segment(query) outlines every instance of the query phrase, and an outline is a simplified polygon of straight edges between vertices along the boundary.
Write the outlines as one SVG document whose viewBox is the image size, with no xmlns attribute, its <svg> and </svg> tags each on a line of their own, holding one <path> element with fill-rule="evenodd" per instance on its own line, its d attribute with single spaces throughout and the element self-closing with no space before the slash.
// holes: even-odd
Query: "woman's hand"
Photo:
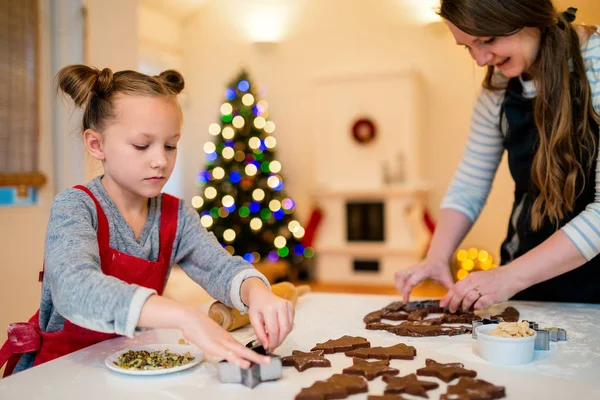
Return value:
<svg viewBox="0 0 600 400">
<path fill-rule="evenodd" d="M 432 279 L 440 283 L 449 290 L 453 284 L 453 280 L 448 262 L 436 260 L 431 260 L 425 259 L 420 263 L 410 267 L 407 269 L 400 270 L 395 273 L 395 281 L 396 287 L 400 293 L 402 293 L 404 303 L 408 302 L 411 291 L 417 285 L 426 279 Z"/>
<path fill-rule="evenodd" d="M 242 291 L 247 293 L 247 302 L 249 309 L 249 315 L 251 324 L 259 340 L 266 350 L 272 351 L 281 344 L 292 330 L 295 312 L 293 304 L 288 300 L 281 298 L 274 294 L 266 287 L 262 281 L 256 278 L 250 278 L 243 282 Z M 246 297 L 242 294 L 242 298 Z"/>
<path fill-rule="evenodd" d="M 259 354 L 241 344 L 227 331 L 205 314 L 194 309 L 190 309 L 187 316 L 181 323 L 180 328 L 185 338 L 197 346 L 207 354 L 224 359 L 243 368 L 248 368 L 251 362 L 262 364 L 269 364 L 270 358 Z"/>
<path fill-rule="evenodd" d="M 482 309 L 496 303 L 508 300 L 522 289 L 518 279 L 514 276 L 512 269 L 506 266 L 489 270 L 470 273 L 467 277 L 462 280 L 457 282 L 441 300 L 440 307 L 449 307 L 450 312 L 455 312 L 460 308 L 466 311 L 473 309 Z"/>
</svg>

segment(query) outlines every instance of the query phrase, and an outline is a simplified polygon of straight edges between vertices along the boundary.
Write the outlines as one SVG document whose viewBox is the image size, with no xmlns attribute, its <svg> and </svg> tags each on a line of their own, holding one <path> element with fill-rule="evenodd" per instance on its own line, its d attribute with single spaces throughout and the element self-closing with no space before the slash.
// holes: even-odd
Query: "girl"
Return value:
<svg viewBox="0 0 600 400">
<path fill-rule="evenodd" d="M 266 364 L 270 360 L 246 348 L 206 315 L 195 309 L 161 296 L 172 264 L 179 264 L 192 279 L 205 288 L 214 298 L 249 314 L 252 325 L 260 341 L 271 350 L 280 345 L 292 328 L 295 311 L 291 303 L 274 295 L 265 277 L 241 258 L 230 256 L 210 233 L 201 226 L 197 212 L 180 200 L 161 192 L 175 165 L 182 117 L 176 96 L 184 87 L 183 77 L 172 69 L 154 77 L 132 71 L 113 72 L 106 68 L 101 71 L 84 65 L 64 67 L 57 76 L 58 85 L 83 111 L 83 139 L 88 153 L 103 164 L 104 174 L 88 183 L 59 193 L 52 204 L 46 239 L 41 305 L 28 324 L 13 324 L 9 329 L 9 339 L 0 351 L 0 367 L 9 359 L 5 375 L 34 366 L 118 335 L 133 337 L 137 328 L 179 328 L 186 338 L 208 354 L 222 358 L 246 368 L 253 362 Z"/>
<path fill-rule="evenodd" d="M 573 26 L 576 8 L 559 14 L 550 0 L 442 0 L 440 11 L 457 43 L 465 47 L 478 65 L 487 67 L 487 75 L 473 112 L 471 131 L 464 156 L 443 201 L 440 219 L 425 260 L 416 266 L 396 273 L 396 285 L 406 302 L 413 287 L 426 278 L 432 278 L 450 289 L 440 303 L 454 312 L 460 307 L 479 309 L 507 299 L 600 303 L 600 211 L 598 149 L 600 102 L 600 31 L 598 27 Z M 504 149 L 507 153 L 510 171 L 515 183 L 514 203 L 506 238 L 501 248 L 501 268 L 473 273 L 453 285 L 449 264 L 452 255 L 478 216 L 485 202 Z"/>
</svg>

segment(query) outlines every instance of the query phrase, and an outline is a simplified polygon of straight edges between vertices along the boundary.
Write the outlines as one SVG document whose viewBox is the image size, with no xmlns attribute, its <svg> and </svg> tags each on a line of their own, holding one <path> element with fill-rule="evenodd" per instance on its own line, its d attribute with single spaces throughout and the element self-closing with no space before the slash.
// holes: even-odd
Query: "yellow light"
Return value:
<svg viewBox="0 0 600 400">
<path fill-rule="evenodd" d="M 191 201 L 192 206 L 197 209 L 202 207 L 204 203 L 204 199 L 200 196 L 194 196 Z"/>
<path fill-rule="evenodd" d="M 252 196 L 254 200 L 259 201 L 259 202 L 263 200 L 265 196 L 265 192 L 262 189 L 258 188 L 253 191 Z"/>
<path fill-rule="evenodd" d="M 260 218 L 254 218 L 250 221 L 250 225 L 251 229 L 257 231 L 261 229 L 263 224 Z"/>
<path fill-rule="evenodd" d="M 235 153 L 235 151 L 230 147 L 224 147 L 222 154 L 223 157 L 228 160 L 232 159 Z"/>
<path fill-rule="evenodd" d="M 261 129 L 265 127 L 266 123 L 266 122 L 265 118 L 261 117 L 256 117 L 254 120 L 254 125 L 257 129 Z"/>
<path fill-rule="evenodd" d="M 235 203 L 235 202 L 234 198 L 230 195 L 226 195 L 221 200 L 224 207 L 230 207 L 234 205 Z"/>
<path fill-rule="evenodd" d="M 206 142 L 203 147 L 204 151 L 208 154 L 212 153 L 216 151 L 216 147 L 214 143 L 212 142 Z"/>
<path fill-rule="evenodd" d="M 493 257 L 492 255 L 488 255 L 488 259 L 487 260 L 491 263 L 493 264 Z"/>
<path fill-rule="evenodd" d="M 460 280 L 461 280 L 467 277 L 469 273 L 468 271 L 464 269 L 460 269 L 457 273 L 457 279 Z"/>
<path fill-rule="evenodd" d="M 235 249 L 231 246 L 229 246 L 229 245 L 225 247 L 225 249 L 229 254 L 233 255 L 235 253 Z"/>
<path fill-rule="evenodd" d="M 218 213 L 219 217 L 224 218 L 226 218 L 229 214 L 229 213 L 224 207 L 220 207 L 222 208 L 219 208 Z"/>
<path fill-rule="evenodd" d="M 480 264 L 481 269 L 484 270 L 488 270 L 490 269 L 492 264 L 490 260 L 488 259 L 489 260 L 482 261 Z"/>
<path fill-rule="evenodd" d="M 247 176 L 254 176 L 257 172 L 257 167 L 253 164 L 247 164 L 245 168 L 245 172 Z"/>
<path fill-rule="evenodd" d="M 232 229 L 226 229 L 223 234 L 223 239 L 228 242 L 231 242 L 235 240 L 236 234 L 234 230 Z"/>
<path fill-rule="evenodd" d="M 467 258 L 467 251 L 463 249 L 462 249 L 458 251 L 456 255 L 457 260 L 462 262 L 463 261 Z"/>
<path fill-rule="evenodd" d="M 212 177 L 218 180 L 223 178 L 225 174 L 225 173 L 224 169 L 220 167 L 217 167 L 212 170 Z"/>
<path fill-rule="evenodd" d="M 255 100 L 253 95 L 249 93 L 246 93 L 242 98 L 242 103 L 247 106 L 252 106 L 250 105 L 254 104 L 254 100 Z"/>
<path fill-rule="evenodd" d="M 221 132 L 221 129 L 219 125 L 215 123 L 212 123 L 209 127 L 209 134 L 216 136 Z"/>
<path fill-rule="evenodd" d="M 261 257 L 259 253 L 257 252 L 252 252 L 253 258 L 254 256 L 254 261 L 252 262 L 256 263 L 260 261 Z"/>
<path fill-rule="evenodd" d="M 232 105 L 229 103 L 225 103 L 221 106 L 220 110 L 223 115 L 228 115 L 232 113 L 233 109 Z"/>
<path fill-rule="evenodd" d="M 237 152 L 236 150 L 234 157 L 235 161 L 240 162 L 242 162 L 246 157 L 245 153 L 243 151 L 239 150 Z"/>
<path fill-rule="evenodd" d="M 257 105 L 262 106 L 264 108 L 265 112 L 266 112 L 269 106 L 267 101 L 265 100 L 261 100 L 257 102 Z"/>
<path fill-rule="evenodd" d="M 239 128 L 238 129 L 243 127 L 245 123 L 245 121 L 243 117 L 238 115 L 239 116 L 234 117 L 232 121 L 232 124 L 235 128 Z"/>
<path fill-rule="evenodd" d="M 489 256 L 489 254 L 488 252 L 484 250 L 480 250 L 478 254 L 477 259 L 482 262 L 483 262 L 487 260 Z"/>
<path fill-rule="evenodd" d="M 248 140 L 248 144 L 251 149 L 258 149 L 260 146 L 260 139 L 257 137 L 252 137 Z"/>
<path fill-rule="evenodd" d="M 467 250 L 468 258 L 472 259 L 472 260 L 476 259 L 478 254 L 478 250 L 475 248 L 471 248 Z"/>
<path fill-rule="evenodd" d="M 265 146 L 270 149 L 272 149 L 276 147 L 276 141 L 275 137 L 271 136 L 269 136 L 265 138 Z"/>
<path fill-rule="evenodd" d="M 281 209 L 281 202 L 277 200 L 273 199 L 275 200 L 271 200 L 269 204 L 269 207 L 271 211 L 275 212 Z"/>
<path fill-rule="evenodd" d="M 213 199 L 215 198 L 217 194 L 217 190 L 213 187 L 210 186 L 205 188 L 204 195 L 207 199 Z"/>
<path fill-rule="evenodd" d="M 302 226 L 300 224 L 298 221 L 294 220 L 293 220 L 289 222 L 288 227 L 289 231 L 292 233 L 293 233 Z"/>
<path fill-rule="evenodd" d="M 300 227 L 293 232 L 293 236 L 299 239 L 303 237 L 305 233 L 305 231 L 303 227 Z"/>
<path fill-rule="evenodd" d="M 276 248 L 282 248 L 282 247 L 286 246 L 287 242 L 286 238 L 282 236 L 277 236 L 274 240 L 274 244 Z"/>
<path fill-rule="evenodd" d="M 264 131 L 269 134 L 274 132 L 275 130 L 275 123 L 271 121 L 267 121 L 264 128 Z"/>
<path fill-rule="evenodd" d="M 228 126 L 223 129 L 222 134 L 223 138 L 227 140 L 233 139 L 235 135 L 235 133 L 234 129 L 229 126 Z"/>
<path fill-rule="evenodd" d="M 275 176 L 270 176 L 267 180 L 268 187 L 275 188 L 280 185 L 280 181 L 279 177 Z"/>
<path fill-rule="evenodd" d="M 209 215 L 205 215 L 201 217 L 200 221 L 203 227 L 208 228 L 213 225 L 213 218 Z"/>
<path fill-rule="evenodd" d="M 272 161 L 269 165 L 270 172 L 277 173 L 281 171 L 281 163 L 277 161 Z"/>
<path fill-rule="evenodd" d="M 462 268 L 468 271 L 469 271 L 473 270 L 474 266 L 474 261 L 471 259 L 467 259 L 461 262 L 461 264 Z"/>
</svg>

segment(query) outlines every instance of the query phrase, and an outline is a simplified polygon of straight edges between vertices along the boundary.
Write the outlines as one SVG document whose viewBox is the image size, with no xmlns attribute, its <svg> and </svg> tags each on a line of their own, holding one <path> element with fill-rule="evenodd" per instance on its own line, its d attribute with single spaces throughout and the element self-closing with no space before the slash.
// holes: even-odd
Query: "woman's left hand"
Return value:
<svg viewBox="0 0 600 400">
<path fill-rule="evenodd" d="M 489 270 L 470 273 L 466 278 L 457 282 L 440 301 L 440 307 L 449 307 L 450 312 L 454 313 L 460 308 L 466 311 L 472 309 L 482 309 L 499 302 L 506 301 L 521 290 L 518 286 L 518 280 L 512 276 L 512 270 L 507 266 Z"/>
<path fill-rule="evenodd" d="M 251 324 L 259 340 L 266 350 L 272 351 L 278 347 L 292 330 L 295 312 L 293 304 L 288 300 L 279 297 L 271 292 L 265 285 L 254 287 L 249 294 L 249 315 Z"/>
</svg>

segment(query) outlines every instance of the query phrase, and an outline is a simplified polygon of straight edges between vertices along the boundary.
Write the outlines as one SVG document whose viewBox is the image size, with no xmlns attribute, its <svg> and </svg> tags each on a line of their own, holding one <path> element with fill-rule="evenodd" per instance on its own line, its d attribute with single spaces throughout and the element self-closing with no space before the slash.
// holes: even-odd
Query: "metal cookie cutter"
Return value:
<svg viewBox="0 0 600 400">
<path fill-rule="evenodd" d="M 535 330 L 537 335 L 536 337 L 534 350 L 543 350 L 545 351 L 550 349 L 550 342 L 565 341 L 567 340 L 567 333 L 565 329 L 553 327 L 551 328 L 546 328 L 540 329 L 538 324 L 532 321 L 529 321 L 530 328 Z"/>
<path fill-rule="evenodd" d="M 504 321 L 503 320 L 502 318 L 492 319 L 488 318 L 484 318 L 480 320 L 473 320 L 472 323 L 472 337 L 473 339 L 477 339 L 476 328 L 483 325 L 493 324 L 497 324 Z"/>
<path fill-rule="evenodd" d="M 218 363 L 218 370 L 221 383 L 241 383 L 252 389 L 262 382 L 280 379 L 282 375 L 282 363 L 280 357 L 272 354 L 268 354 L 258 340 L 255 340 L 245 345 L 260 354 L 271 356 L 271 362 L 265 365 L 261 364 L 251 363 L 250 367 L 246 369 L 241 368 L 224 360 Z"/>
</svg>

